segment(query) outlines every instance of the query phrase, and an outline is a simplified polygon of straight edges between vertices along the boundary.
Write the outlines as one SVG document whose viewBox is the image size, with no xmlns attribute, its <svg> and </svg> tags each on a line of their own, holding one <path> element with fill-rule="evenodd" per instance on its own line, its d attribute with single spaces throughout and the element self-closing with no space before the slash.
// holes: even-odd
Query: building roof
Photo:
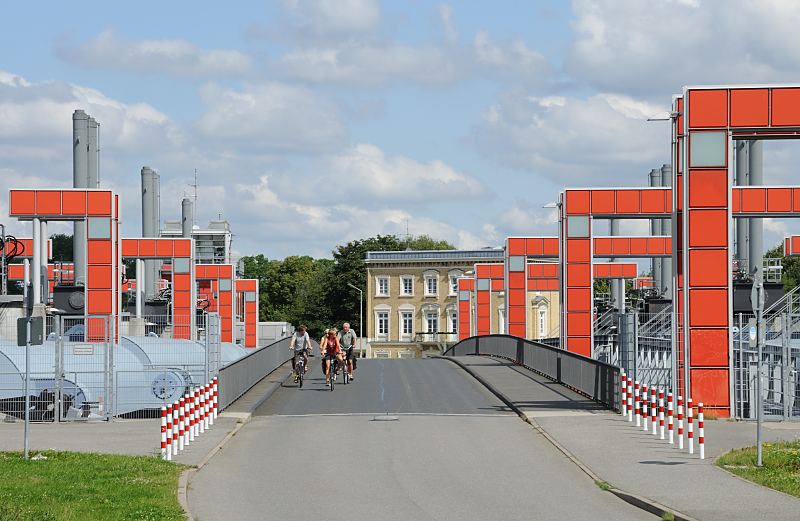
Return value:
<svg viewBox="0 0 800 521">
<path fill-rule="evenodd" d="M 477 262 L 482 261 L 502 261 L 504 257 L 504 250 L 501 248 L 487 248 L 476 250 L 417 250 L 395 251 L 371 251 L 366 253 L 365 263 L 387 262 L 434 261 L 451 261 L 466 262 L 473 261 Z"/>
</svg>

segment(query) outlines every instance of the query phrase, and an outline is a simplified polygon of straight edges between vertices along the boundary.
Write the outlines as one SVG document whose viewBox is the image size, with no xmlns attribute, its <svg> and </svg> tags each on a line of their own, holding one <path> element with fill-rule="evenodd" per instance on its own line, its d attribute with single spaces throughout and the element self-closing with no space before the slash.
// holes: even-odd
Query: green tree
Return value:
<svg viewBox="0 0 800 521">
<path fill-rule="evenodd" d="M 783 244 L 778 244 L 777 246 L 769 250 L 764 256 L 768 258 L 781 258 L 783 269 L 782 273 L 785 291 L 789 291 L 795 287 L 800 283 L 800 258 L 792 256 L 785 256 L 783 252 Z"/>
<path fill-rule="evenodd" d="M 65 234 L 55 234 L 51 236 L 52 242 L 52 248 L 53 260 L 59 262 L 74 261 L 73 242 L 73 236 Z"/>
</svg>

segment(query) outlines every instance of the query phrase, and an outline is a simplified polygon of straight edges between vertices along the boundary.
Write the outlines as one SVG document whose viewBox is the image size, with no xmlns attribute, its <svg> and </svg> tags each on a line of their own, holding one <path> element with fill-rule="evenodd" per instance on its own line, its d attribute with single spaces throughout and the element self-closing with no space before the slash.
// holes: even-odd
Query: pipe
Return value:
<svg viewBox="0 0 800 521">
<path fill-rule="evenodd" d="M 48 249 L 48 241 L 49 237 L 48 230 L 48 225 L 47 221 L 40 221 L 40 252 L 41 278 L 38 282 L 41 286 L 42 289 L 43 303 L 47 304 L 49 300 L 49 277 L 48 266 L 49 262 Z"/>
<path fill-rule="evenodd" d="M 98 129 L 99 125 L 94 118 L 89 117 L 87 123 L 87 135 L 88 139 L 87 154 L 87 166 L 86 187 L 92 189 L 98 188 L 99 183 L 98 168 L 99 151 L 98 144 Z"/>
<path fill-rule="evenodd" d="M 749 236 L 749 222 L 745 219 L 735 219 L 736 233 L 736 241 L 735 256 L 740 262 L 740 269 L 746 273 L 749 272 L 749 252 L 748 248 Z M 749 182 L 748 177 L 749 162 L 748 158 L 750 146 L 750 141 L 737 141 L 736 146 L 735 166 L 736 174 L 735 184 L 738 186 L 747 186 Z"/>
<path fill-rule="evenodd" d="M 142 237 L 156 237 L 155 220 L 154 216 L 156 199 L 155 194 L 156 174 L 150 167 L 144 166 L 141 170 L 142 210 Z M 155 298 L 156 288 L 155 271 L 157 268 L 153 261 L 145 261 L 145 265 L 144 284 L 143 284 L 145 300 L 151 300 Z"/>
<path fill-rule="evenodd" d="M 192 200 L 188 198 L 184 198 L 182 201 L 182 236 L 185 238 L 191 238 L 193 229 L 193 205 Z"/>
<path fill-rule="evenodd" d="M 73 116 L 73 188 L 88 188 L 87 172 L 88 168 L 88 117 L 83 110 L 75 110 Z M 87 262 L 86 251 L 87 246 L 86 235 L 86 225 L 82 222 L 75 222 L 73 230 L 73 242 L 74 280 L 76 285 L 86 283 Z"/>
<path fill-rule="evenodd" d="M 658 258 L 653 258 L 651 261 L 651 270 L 653 278 L 654 287 L 656 290 L 658 295 L 660 296 L 662 288 L 662 259 Z M 650 187 L 658 187 L 662 186 L 662 173 L 661 169 L 652 169 L 649 175 Z M 662 219 L 650 219 L 651 235 L 656 236 L 662 235 Z"/>
<path fill-rule="evenodd" d="M 145 275 L 144 262 L 140 259 L 136 259 L 136 318 L 142 318 L 143 314 Z"/>
<path fill-rule="evenodd" d="M 611 297 L 611 303 L 613 307 L 619 310 L 621 309 L 620 302 L 619 287 L 612 278 L 609 282 Z M 609 236 L 615 236 L 619 235 L 620 223 L 618 219 L 609 219 Z M 616 260 L 612 258 L 608 261 L 613 262 Z"/>
<path fill-rule="evenodd" d="M 755 267 L 760 274 L 763 270 L 763 257 L 764 253 L 763 244 L 763 218 L 749 218 L 749 257 L 751 265 L 748 269 L 752 272 Z M 749 171 L 749 186 L 758 186 L 763 185 L 763 142 L 755 140 L 750 142 L 750 150 L 748 159 Z M 755 281 L 756 275 L 752 275 Z"/>
<path fill-rule="evenodd" d="M 33 301 L 34 305 L 42 303 L 41 280 L 41 228 L 39 218 L 34 218 L 32 221 L 32 275 Z"/>
<path fill-rule="evenodd" d="M 672 298 L 672 288 L 673 282 L 672 275 L 672 259 L 669 257 L 660 259 L 661 269 L 661 285 L 662 297 L 671 300 Z M 664 164 L 661 168 L 661 187 L 672 187 L 672 166 Z M 661 220 L 661 231 L 662 235 L 673 236 L 672 221 L 670 218 Z"/>
</svg>

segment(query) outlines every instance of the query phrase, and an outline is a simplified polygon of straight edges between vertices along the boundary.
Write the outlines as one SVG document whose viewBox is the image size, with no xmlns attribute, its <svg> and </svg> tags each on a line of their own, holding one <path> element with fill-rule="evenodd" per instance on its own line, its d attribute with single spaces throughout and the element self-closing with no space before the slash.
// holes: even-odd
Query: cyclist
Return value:
<svg viewBox="0 0 800 521">
<path fill-rule="evenodd" d="M 327 330 L 326 336 L 322 340 L 320 344 L 320 348 L 324 363 L 324 370 L 326 378 L 326 385 L 330 385 L 331 371 L 331 362 L 336 359 L 341 367 L 343 363 L 342 352 L 337 333 L 336 327 Z"/>
<path fill-rule="evenodd" d="M 350 327 L 350 323 L 344 323 L 342 331 L 339 332 L 337 336 L 347 361 L 347 369 L 350 380 L 353 380 L 354 363 L 353 358 L 353 354 L 357 336 L 355 332 Z"/>
<path fill-rule="evenodd" d="M 295 382 L 299 381 L 299 375 L 296 370 L 296 360 L 299 355 L 303 355 L 304 367 L 304 372 L 308 372 L 308 354 L 311 348 L 311 342 L 305 325 L 300 325 L 295 332 L 290 341 L 289 349 L 293 351 L 292 366 L 295 377 Z"/>
</svg>

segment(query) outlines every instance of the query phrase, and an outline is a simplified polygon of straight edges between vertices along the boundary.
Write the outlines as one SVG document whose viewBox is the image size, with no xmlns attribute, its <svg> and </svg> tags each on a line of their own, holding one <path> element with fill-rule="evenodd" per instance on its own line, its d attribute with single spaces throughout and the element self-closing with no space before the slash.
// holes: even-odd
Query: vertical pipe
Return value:
<svg viewBox="0 0 800 521">
<path fill-rule="evenodd" d="M 735 256 L 740 262 L 740 269 L 747 273 L 749 272 L 748 252 L 749 225 L 747 220 L 743 219 L 735 219 L 736 233 L 736 245 Z M 736 149 L 735 163 L 736 177 L 735 184 L 738 186 L 745 186 L 749 184 L 748 177 L 749 162 L 748 158 L 750 146 L 750 142 L 742 140 L 736 143 Z"/>
<path fill-rule="evenodd" d="M 41 228 L 39 218 L 34 218 L 32 222 L 32 246 L 33 250 L 32 257 L 32 275 L 33 301 L 34 305 L 42 303 L 41 280 Z"/>
<path fill-rule="evenodd" d="M 185 238 L 191 238 L 193 229 L 193 205 L 192 200 L 188 198 L 184 198 L 182 201 L 182 236 Z"/>
<path fill-rule="evenodd" d="M 749 257 L 751 265 L 748 270 L 757 269 L 759 274 L 762 274 L 763 268 L 763 218 L 749 218 Z M 763 142 L 755 140 L 750 142 L 750 150 L 748 159 L 749 171 L 749 186 L 756 186 L 763 185 Z"/>
<path fill-rule="evenodd" d="M 651 262 L 651 270 L 653 278 L 654 287 L 660 297 L 663 286 L 662 283 L 662 259 L 658 258 L 653 258 Z M 661 169 L 652 169 L 649 175 L 650 187 L 658 187 L 662 186 L 662 173 Z M 656 236 L 662 235 L 662 219 L 650 219 L 651 235 Z"/>
<path fill-rule="evenodd" d="M 98 155 L 99 151 L 98 146 L 98 129 L 99 125 L 94 118 L 89 117 L 87 121 L 87 167 L 86 184 L 87 188 L 93 189 L 98 188 Z"/>
<path fill-rule="evenodd" d="M 660 259 L 661 275 L 661 286 L 660 290 L 663 298 L 672 300 L 672 258 L 668 258 Z M 661 170 L 661 187 L 672 187 L 672 167 L 669 165 L 662 165 Z M 672 218 L 661 220 L 661 234 L 673 236 L 672 223 Z"/>
<path fill-rule="evenodd" d="M 612 306 L 620 311 L 620 301 L 619 288 L 617 284 L 615 284 L 615 280 L 611 279 L 609 283 L 611 295 Z M 620 224 L 618 219 L 609 219 L 609 236 L 615 236 L 619 235 Z M 616 259 L 611 258 L 609 262 L 614 262 Z"/>
<path fill-rule="evenodd" d="M 49 300 L 49 276 L 48 263 L 49 259 L 48 250 L 48 240 L 49 238 L 47 221 L 40 221 L 40 250 L 41 278 L 38 282 L 42 288 L 42 303 L 47 304 Z"/>
<path fill-rule="evenodd" d="M 145 276 L 144 261 L 140 259 L 136 259 L 136 318 L 142 318 L 143 316 L 144 293 L 145 281 Z"/>
<path fill-rule="evenodd" d="M 87 176 L 89 155 L 88 150 L 88 117 L 83 110 L 75 110 L 73 116 L 73 188 L 87 188 L 88 182 Z M 85 285 L 87 268 L 86 249 L 86 225 L 82 222 L 74 222 L 73 243 L 74 281 L 76 285 Z"/>
<path fill-rule="evenodd" d="M 150 167 L 144 166 L 141 170 L 142 208 L 142 237 L 156 237 L 156 230 L 154 226 L 155 203 L 156 199 L 155 194 L 155 173 Z M 151 300 L 155 297 L 156 287 L 155 273 L 154 271 L 156 267 L 152 261 L 145 261 L 145 268 L 143 289 L 145 300 Z"/>
</svg>

